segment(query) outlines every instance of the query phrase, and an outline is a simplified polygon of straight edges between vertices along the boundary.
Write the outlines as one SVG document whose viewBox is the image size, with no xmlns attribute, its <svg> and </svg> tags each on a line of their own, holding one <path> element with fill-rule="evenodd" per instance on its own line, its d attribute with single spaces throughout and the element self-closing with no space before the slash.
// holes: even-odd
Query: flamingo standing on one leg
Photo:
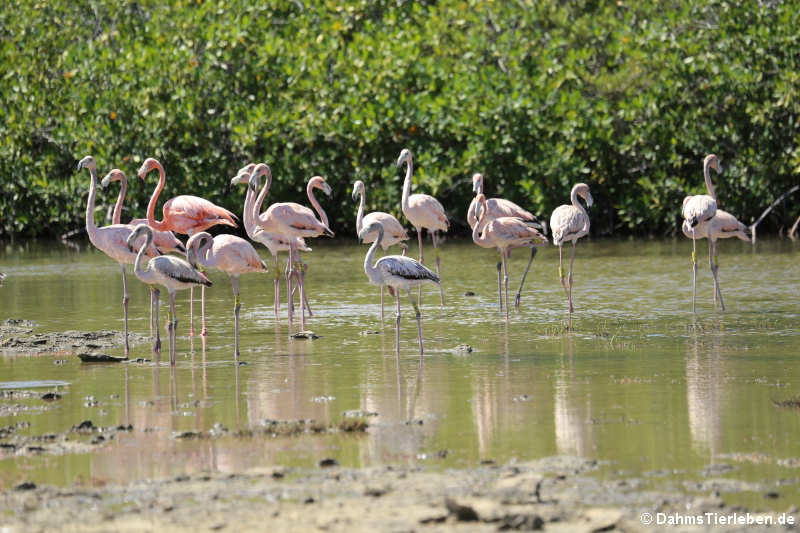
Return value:
<svg viewBox="0 0 800 533">
<path fill-rule="evenodd" d="M 714 217 L 702 224 L 699 224 L 693 228 L 689 222 L 685 220 L 682 225 L 682 231 L 688 238 L 709 238 L 709 265 L 714 278 L 714 297 L 715 307 L 718 299 L 723 312 L 725 308 L 718 279 L 718 256 L 717 239 L 736 237 L 747 242 L 752 242 L 752 234 L 750 228 L 736 219 L 733 215 L 721 209 L 717 209 Z"/>
<path fill-rule="evenodd" d="M 311 251 L 302 238 L 291 239 L 275 232 L 268 232 L 257 226 L 255 221 L 258 215 L 255 199 L 256 194 L 247 186 L 243 215 L 243 223 L 249 238 L 267 247 L 274 259 L 274 277 L 273 281 L 274 291 L 274 312 L 277 320 L 279 313 L 280 274 L 278 256 L 279 252 L 290 250 L 290 243 L 294 240 L 299 251 Z M 249 168 L 245 167 L 231 182 L 232 186 L 238 184 L 248 184 L 251 178 L 251 172 L 269 173 L 269 167 L 262 163 Z M 264 186 L 263 193 L 268 187 L 267 181 Z M 264 202 L 260 193 L 259 198 Z"/>
<path fill-rule="evenodd" d="M 573 312 L 572 291 L 573 280 L 572 276 L 576 242 L 580 238 L 588 234 L 590 226 L 589 218 L 585 208 L 577 201 L 580 195 L 585 201 L 588 208 L 594 203 L 587 184 L 579 183 L 571 189 L 571 205 L 561 205 L 554 210 L 550 219 L 550 226 L 552 233 L 553 243 L 559 247 L 559 275 L 561 283 L 567 293 L 570 318 Z M 564 282 L 562 255 L 562 243 L 572 241 L 572 251 L 568 281 L 568 289 Z"/>
<path fill-rule="evenodd" d="M 175 351 L 177 320 L 175 312 L 175 294 L 177 290 L 189 288 L 197 284 L 204 286 L 212 286 L 211 282 L 204 274 L 193 267 L 186 260 L 173 256 L 162 255 L 149 260 L 146 269 L 142 263 L 144 254 L 141 248 L 135 260 L 134 272 L 137 278 L 148 285 L 159 284 L 167 288 L 170 298 L 170 308 L 168 322 L 170 353 L 170 365 L 175 366 Z M 145 224 L 137 225 L 127 240 L 128 247 L 132 250 L 132 244 L 141 234 L 146 236 L 146 247 L 151 246 L 153 239 L 153 231 L 151 227 Z M 158 300 L 156 300 L 156 324 L 158 321 Z"/>
<path fill-rule="evenodd" d="M 513 202 L 500 198 L 489 198 L 487 202 L 489 220 L 502 217 L 515 217 L 541 230 L 546 236 L 547 232 L 546 225 L 537 217 Z M 483 174 L 475 173 L 472 178 L 473 186 L 473 192 L 477 195 L 471 202 L 467 212 L 467 220 L 470 228 L 474 229 L 480 216 L 477 208 L 481 208 L 476 198 L 478 194 L 483 194 Z M 515 297 L 515 308 L 520 308 L 521 292 L 529 270 L 537 251 L 536 247 L 530 246 L 531 252 L 530 257 Z M 498 286 L 499 304 L 501 311 L 503 307 L 503 300 L 501 284 L 501 272 L 503 256 L 502 252 L 498 249 L 499 260 L 496 265 Z"/>
<path fill-rule="evenodd" d="M 253 272 L 267 272 L 267 266 L 260 258 L 254 247 L 248 241 L 233 235 L 219 235 L 213 238 L 208 232 L 199 232 L 190 237 L 187 243 L 187 258 L 190 264 L 196 268 L 198 264 L 205 268 L 215 268 L 228 274 L 231 280 L 234 296 L 235 348 L 235 357 L 238 361 L 239 353 L 239 312 L 240 308 L 239 291 L 239 276 L 244 273 Z"/>
<path fill-rule="evenodd" d="M 399 354 L 400 318 L 400 305 L 399 290 L 404 289 L 407 293 L 415 312 L 418 328 L 419 352 L 421 357 L 423 353 L 423 346 L 421 320 L 421 314 L 417 303 L 410 291 L 411 287 L 420 285 L 428 282 L 439 284 L 440 280 L 439 276 L 419 262 L 406 256 L 390 255 L 378 259 L 373 266 L 372 261 L 374 255 L 384 236 L 384 229 L 380 222 L 374 221 L 359 232 L 359 239 L 363 239 L 373 232 L 377 232 L 377 237 L 367 253 L 364 262 L 364 269 L 370 283 L 389 287 L 397 292 L 396 331 L 396 350 Z"/>
<path fill-rule="evenodd" d="M 524 221 L 514 217 L 501 217 L 489 220 L 489 210 L 485 196 L 481 192 L 476 196 L 475 211 L 481 206 L 482 210 L 478 223 L 474 226 L 472 237 L 474 242 L 485 249 L 494 247 L 500 250 L 504 275 L 506 320 L 509 318 L 508 297 L 508 272 L 507 263 L 511 248 L 548 243 L 547 238 L 536 229 Z"/>
<path fill-rule="evenodd" d="M 684 220 L 683 226 L 688 227 L 693 241 L 692 261 L 693 281 L 693 299 L 692 306 L 693 314 L 696 310 L 696 275 L 697 271 L 696 252 L 696 232 L 707 232 L 701 227 L 714 217 L 717 210 L 717 204 L 713 186 L 710 175 L 709 168 L 714 168 L 718 174 L 722 172 L 717 156 L 713 154 L 709 154 L 704 158 L 703 169 L 704 178 L 708 194 L 702 195 L 686 196 L 683 201 L 682 213 Z M 711 248 L 711 240 L 708 244 Z"/>
<path fill-rule="evenodd" d="M 363 228 L 370 225 L 375 222 L 379 222 L 384 229 L 385 233 L 382 243 L 382 247 L 384 254 L 391 245 L 398 244 L 402 249 L 402 255 L 406 254 L 408 247 L 403 241 L 408 240 L 409 237 L 405 229 L 395 217 L 388 213 L 377 211 L 364 215 L 365 201 L 365 185 L 361 180 L 357 180 L 353 185 L 352 197 L 354 201 L 358 198 L 360 199 L 356 222 L 357 234 L 360 234 Z M 361 240 L 365 243 L 370 243 L 374 242 L 378 234 L 377 230 L 369 233 Z M 382 284 L 381 289 L 381 320 L 383 323 L 384 315 L 384 288 Z"/>
<path fill-rule="evenodd" d="M 257 217 L 256 222 L 260 227 L 267 231 L 280 233 L 287 237 L 295 238 L 316 237 L 322 235 L 335 236 L 328 226 L 328 220 L 327 216 L 312 192 L 317 188 L 323 190 L 327 195 L 331 195 L 331 188 L 320 175 L 310 179 L 307 186 L 307 195 L 313 207 L 320 216 L 320 221 L 316 217 L 314 211 L 302 205 L 292 202 L 276 203 L 271 205 L 266 212 Z M 300 289 L 301 313 L 301 328 L 305 330 L 305 316 L 302 308 L 305 295 L 304 278 L 298 254 L 297 240 L 291 242 L 290 247 L 289 261 L 291 266 L 287 278 L 287 289 L 289 304 L 289 321 L 292 322 L 293 310 L 291 283 L 292 276 L 297 278 Z M 249 185 L 253 191 L 257 188 L 257 175 L 253 175 Z"/>
<path fill-rule="evenodd" d="M 138 177 L 144 181 L 146 175 L 153 170 L 157 170 L 159 175 L 159 181 L 150 199 L 147 210 L 147 224 L 155 230 L 164 231 L 170 230 L 177 233 L 189 235 L 205 230 L 215 225 L 220 224 L 237 227 L 234 214 L 225 209 L 197 196 L 185 195 L 176 196 L 166 201 L 162 208 L 162 221 L 155 220 L 155 209 L 158 198 L 164 187 L 166 178 L 163 166 L 155 158 L 147 158 L 138 171 Z M 190 289 L 190 335 L 194 335 L 193 320 L 193 285 Z M 204 297 L 205 289 L 201 288 L 201 305 L 204 309 Z M 206 326 L 202 323 L 201 335 L 206 335 Z"/>
<path fill-rule="evenodd" d="M 126 242 L 133 229 L 131 225 L 115 224 L 98 228 L 94 220 L 95 202 L 97 187 L 97 181 L 96 162 L 92 156 L 86 156 L 78 162 L 77 170 L 88 168 L 91 180 L 87 203 L 85 221 L 87 233 L 92 244 L 98 249 L 119 263 L 122 271 L 124 320 L 125 354 L 129 354 L 128 327 L 128 308 L 129 296 L 126 277 L 125 264 L 134 264 L 137 256 L 130 251 Z M 156 250 L 148 245 L 147 256 L 153 258 L 159 254 Z M 160 349 L 160 340 L 157 335 L 154 351 Z"/>
<path fill-rule="evenodd" d="M 410 194 L 411 190 L 413 170 L 413 158 L 409 149 L 403 149 L 400 154 L 396 165 L 401 168 L 404 162 L 406 166 L 406 173 L 402 193 L 402 212 L 417 230 L 419 250 L 419 261 L 424 264 L 421 230 L 426 227 L 431 234 L 435 254 L 437 274 L 441 277 L 440 270 L 440 260 L 438 247 L 439 239 L 437 231 L 448 231 L 449 223 L 441 203 L 432 196 L 424 194 Z M 443 288 L 439 282 L 441 306 L 444 306 Z M 418 290 L 418 298 L 421 302 L 421 284 Z"/>
</svg>

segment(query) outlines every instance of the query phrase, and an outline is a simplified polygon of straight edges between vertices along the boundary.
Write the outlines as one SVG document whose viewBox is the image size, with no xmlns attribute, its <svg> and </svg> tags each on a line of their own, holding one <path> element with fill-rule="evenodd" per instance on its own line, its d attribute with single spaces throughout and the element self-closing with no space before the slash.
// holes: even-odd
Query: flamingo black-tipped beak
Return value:
<svg viewBox="0 0 800 533">
<path fill-rule="evenodd" d="M 587 207 L 592 207 L 593 203 L 593 199 L 591 195 L 592 194 L 587 193 L 586 202 Z"/>
<path fill-rule="evenodd" d="M 332 192 L 332 189 L 329 184 L 325 183 L 323 185 L 323 191 L 327 196 L 331 196 Z"/>
<path fill-rule="evenodd" d="M 353 201 L 356 201 L 358 196 L 358 193 L 357 189 L 353 189 L 351 196 Z"/>
</svg>

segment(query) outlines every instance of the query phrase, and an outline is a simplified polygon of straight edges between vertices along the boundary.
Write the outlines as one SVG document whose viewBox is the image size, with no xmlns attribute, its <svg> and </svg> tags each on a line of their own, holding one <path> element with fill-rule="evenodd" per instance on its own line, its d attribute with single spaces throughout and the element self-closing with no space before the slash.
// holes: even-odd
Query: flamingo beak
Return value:
<svg viewBox="0 0 800 533">
<path fill-rule="evenodd" d="M 331 196 L 332 192 L 332 188 L 330 186 L 327 182 L 323 182 L 323 188 L 322 186 L 323 191 L 327 196 Z"/>
<path fill-rule="evenodd" d="M 351 195 L 353 201 L 356 201 L 358 197 L 358 189 L 356 188 L 354 188 Z"/>
<path fill-rule="evenodd" d="M 586 194 L 586 203 L 587 207 L 591 207 L 593 204 L 593 199 L 590 193 L 588 191 Z"/>
<path fill-rule="evenodd" d="M 102 187 L 105 188 L 111 183 L 111 174 L 109 173 L 102 179 L 101 184 Z"/>
</svg>

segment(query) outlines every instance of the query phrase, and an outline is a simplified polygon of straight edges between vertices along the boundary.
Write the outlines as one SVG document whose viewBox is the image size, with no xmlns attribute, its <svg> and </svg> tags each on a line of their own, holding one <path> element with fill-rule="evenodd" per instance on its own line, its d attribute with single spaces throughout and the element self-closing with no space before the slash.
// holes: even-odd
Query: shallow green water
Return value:
<svg viewBox="0 0 800 533">
<path fill-rule="evenodd" d="M 427 288 L 423 299 L 424 361 L 417 356 L 416 327 L 409 304 L 402 300 L 401 355 L 394 352 L 394 303 L 387 297 L 386 321 L 380 328 L 378 288 L 367 284 L 362 265 L 366 247 L 340 243 L 314 243 L 306 282 L 314 315 L 307 326 L 323 337 L 314 341 L 289 339 L 283 301 L 281 324 L 273 319 L 271 275 L 242 277 L 242 367 L 233 365 L 232 296 L 226 275 L 211 273 L 215 286 L 207 292 L 208 339 L 188 338 L 188 297 L 179 296 L 178 367 L 147 365 L 87 365 L 62 355 L 0 357 L 0 387 L 31 388 L 8 383 L 51 379 L 66 382 L 63 399 L 45 406 L 40 399 L 4 401 L 28 407 L 16 416 L 0 416 L 0 427 L 26 420 L 29 434 L 61 432 L 88 418 L 98 427 L 131 423 L 135 428 L 92 454 L 30 457 L 0 456 L 0 486 L 7 487 L 23 480 L 58 483 L 119 481 L 202 471 L 226 471 L 277 464 L 310 466 L 329 456 L 348 466 L 402 463 L 466 467 L 488 459 L 502 462 L 562 454 L 597 458 L 605 474 L 642 476 L 651 486 L 681 486 L 704 479 L 702 469 L 722 462 L 735 468 L 718 476 L 759 483 L 781 496 L 767 501 L 761 491 L 726 495 L 754 508 L 783 508 L 800 500 L 800 469 L 781 465 L 782 460 L 800 458 L 800 410 L 775 407 L 773 401 L 800 397 L 796 360 L 800 337 L 797 326 L 800 307 L 798 244 L 761 240 L 755 249 L 742 242 L 720 242 L 721 283 L 728 311 L 714 312 L 705 241 L 700 244 L 698 313 L 691 316 L 690 241 L 661 241 L 582 241 L 575 264 L 575 331 L 565 334 L 566 302 L 557 278 L 557 248 L 541 249 L 529 276 L 520 311 L 506 324 L 496 305 L 495 254 L 466 242 L 445 242 L 442 262 L 447 308 L 439 310 L 437 289 Z M 9 276 L 0 290 L 0 321 L 10 317 L 36 320 L 42 331 L 122 329 L 121 280 L 118 265 L 94 250 L 73 251 L 57 244 L 0 247 L 0 270 Z M 241 439 L 230 437 L 185 441 L 172 438 L 175 431 L 207 431 L 218 423 L 232 430 L 258 426 L 263 419 L 308 419 L 334 424 L 353 408 L 377 413 L 367 434 Z M 132 330 L 146 335 L 148 291 L 130 274 Z M 511 299 L 528 254 L 518 250 L 511 264 Z M 149 344 L 134 346 L 131 357 L 151 357 Z M 464 342 L 475 349 L 470 355 L 455 355 L 451 349 Z"/>
</svg>

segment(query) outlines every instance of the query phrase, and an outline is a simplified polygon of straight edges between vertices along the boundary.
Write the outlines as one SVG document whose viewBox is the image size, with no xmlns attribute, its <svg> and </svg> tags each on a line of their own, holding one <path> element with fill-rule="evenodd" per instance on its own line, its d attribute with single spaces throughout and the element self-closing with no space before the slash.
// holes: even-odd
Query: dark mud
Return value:
<svg viewBox="0 0 800 533">
<path fill-rule="evenodd" d="M 91 332 L 72 331 L 43 333 L 35 333 L 36 323 L 28 320 L 8 319 L 0 324 L 0 355 L 37 355 L 41 354 L 74 355 L 81 353 L 90 353 L 124 346 L 124 336 L 121 332 L 104 330 Z M 129 343 L 133 345 L 148 342 L 149 337 L 134 333 L 129 333 Z"/>
<path fill-rule="evenodd" d="M 673 488 L 646 490 L 640 479 L 607 480 L 595 475 L 598 466 L 595 461 L 568 457 L 554 457 L 531 462 L 445 471 L 406 467 L 340 468 L 333 459 L 315 469 L 267 468 L 234 473 L 183 475 L 171 479 L 94 487 L 58 488 L 21 483 L 0 495 L 0 514 L 8 531 L 289 531 L 489 531 L 538 530 L 562 532 L 629 531 L 660 531 L 664 526 L 642 524 L 642 513 L 729 515 L 747 510 L 727 505 L 714 493 L 685 494 Z M 714 531 L 787 531 L 792 528 L 778 524 L 769 526 L 715 526 Z M 669 531 L 706 531 L 712 529 L 695 526 L 668 527 Z M 790 514 L 795 523 L 800 519 L 795 507 Z"/>
</svg>

